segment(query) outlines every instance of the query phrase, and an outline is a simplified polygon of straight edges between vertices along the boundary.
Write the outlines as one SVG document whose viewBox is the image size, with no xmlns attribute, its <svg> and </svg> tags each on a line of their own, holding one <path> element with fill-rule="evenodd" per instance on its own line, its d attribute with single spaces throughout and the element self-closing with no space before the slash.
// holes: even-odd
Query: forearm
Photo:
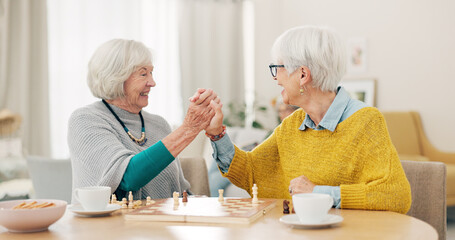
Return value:
<svg viewBox="0 0 455 240">
<path fill-rule="evenodd" d="M 228 170 L 235 153 L 235 149 L 234 146 L 229 137 L 227 133 L 224 137 L 217 141 L 211 141 L 211 144 L 213 149 L 213 153 L 212 155 L 222 172 L 224 173 L 228 172 Z"/>
<path fill-rule="evenodd" d="M 200 131 L 201 130 L 195 127 L 191 127 L 184 125 L 182 125 L 170 134 L 163 139 L 162 138 L 162 142 L 169 152 L 175 157 L 179 155 L 196 137 Z"/>
<path fill-rule="evenodd" d="M 136 191 L 144 186 L 159 174 L 175 159 L 166 148 L 161 141 L 159 141 L 145 150 L 137 154 L 132 158 L 131 158 L 127 168 L 126 169 L 120 184 L 119 188 L 126 191 Z"/>
<path fill-rule="evenodd" d="M 229 168 L 228 172 L 222 175 L 226 177 L 235 185 L 244 189 L 248 192 L 251 192 L 252 183 L 263 182 L 277 183 L 281 181 L 280 175 L 268 173 L 277 170 L 279 166 L 277 165 L 279 157 L 275 133 L 272 136 L 259 145 L 251 152 L 246 152 L 235 146 L 235 153 Z"/>
</svg>

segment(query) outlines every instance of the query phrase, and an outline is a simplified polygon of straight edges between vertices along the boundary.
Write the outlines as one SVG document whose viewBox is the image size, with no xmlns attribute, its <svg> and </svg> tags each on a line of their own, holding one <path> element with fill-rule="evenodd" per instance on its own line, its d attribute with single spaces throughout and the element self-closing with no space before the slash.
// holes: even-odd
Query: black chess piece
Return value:
<svg viewBox="0 0 455 240">
<path fill-rule="evenodd" d="M 186 191 L 187 190 L 183 191 L 183 195 L 182 202 L 188 202 L 188 196 L 186 195 L 188 195 Z"/>
<path fill-rule="evenodd" d="M 290 213 L 289 208 L 289 202 L 288 200 L 284 200 L 283 203 L 283 212 L 284 214 L 288 214 Z"/>
</svg>

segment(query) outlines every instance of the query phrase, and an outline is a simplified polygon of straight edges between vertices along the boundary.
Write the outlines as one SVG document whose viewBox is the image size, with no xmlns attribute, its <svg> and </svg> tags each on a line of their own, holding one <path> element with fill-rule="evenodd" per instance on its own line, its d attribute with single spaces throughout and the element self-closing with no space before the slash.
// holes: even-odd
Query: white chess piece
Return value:
<svg viewBox="0 0 455 240">
<path fill-rule="evenodd" d="M 148 206 L 152 204 L 151 199 L 151 197 L 149 196 L 147 196 L 146 201 L 146 206 Z"/>
<path fill-rule="evenodd" d="M 136 200 L 133 205 L 135 205 L 133 207 L 134 209 L 139 208 L 142 206 L 142 201 L 140 200 Z"/>
<path fill-rule="evenodd" d="M 122 200 L 121 204 L 122 202 L 121 206 L 123 209 L 126 208 L 128 208 L 127 203 L 127 202 L 126 198 L 122 198 Z"/>
<path fill-rule="evenodd" d="M 179 192 L 174 192 L 173 195 L 174 203 L 175 205 L 179 204 L 179 198 L 178 200 L 179 196 Z"/>
<path fill-rule="evenodd" d="M 223 192 L 224 194 L 224 189 L 219 189 L 218 192 L 219 192 L 219 196 L 218 200 L 220 201 L 224 201 Z"/>
<path fill-rule="evenodd" d="M 133 198 L 132 191 L 129 191 L 128 202 L 128 206 L 129 208 L 133 208 L 134 204 L 134 200 Z"/>
<path fill-rule="evenodd" d="M 117 199 L 115 194 L 112 194 L 112 199 L 111 204 L 117 204 Z"/>
<path fill-rule="evenodd" d="M 134 201 L 132 191 L 129 191 L 128 202 L 133 202 Z"/>
<path fill-rule="evenodd" d="M 253 204 L 257 204 L 259 202 L 258 199 L 257 195 L 258 193 L 258 188 L 256 184 L 254 184 L 252 188 L 253 196 L 252 202 Z"/>
</svg>

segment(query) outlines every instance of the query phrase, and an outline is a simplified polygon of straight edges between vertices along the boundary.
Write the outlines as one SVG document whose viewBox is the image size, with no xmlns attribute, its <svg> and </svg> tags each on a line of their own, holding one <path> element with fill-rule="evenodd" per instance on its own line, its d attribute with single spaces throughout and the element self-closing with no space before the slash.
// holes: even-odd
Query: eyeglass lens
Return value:
<svg viewBox="0 0 455 240">
<path fill-rule="evenodd" d="M 275 77 L 276 77 L 277 73 L 277 67 L 275 66 L 273 66 L 270 68 L 272 76 Z"/>
</svg>

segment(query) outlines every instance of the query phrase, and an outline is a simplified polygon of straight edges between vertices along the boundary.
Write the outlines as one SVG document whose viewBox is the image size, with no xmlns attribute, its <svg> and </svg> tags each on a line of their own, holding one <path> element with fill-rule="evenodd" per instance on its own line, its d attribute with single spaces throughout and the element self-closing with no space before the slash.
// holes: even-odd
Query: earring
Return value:
<svg viewBox="0 0 455 240">
<path fill-rule="evenodd" d="M 304 95 L 304 89 L 302 88 L 300 88 L 300 95 Z"/>
</svg>

